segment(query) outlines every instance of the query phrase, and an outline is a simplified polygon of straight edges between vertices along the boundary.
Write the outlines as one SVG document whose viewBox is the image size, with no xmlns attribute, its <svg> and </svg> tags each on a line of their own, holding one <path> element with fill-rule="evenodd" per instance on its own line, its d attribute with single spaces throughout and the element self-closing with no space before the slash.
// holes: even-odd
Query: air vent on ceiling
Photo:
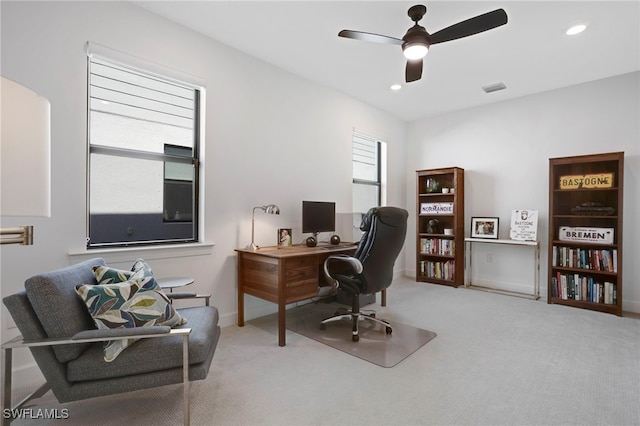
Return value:
<svg viewBox="0 0 640 426">
<path fill-rule="evenodd" d="M 482 88 L 485 93 L 490 93 L 506 89 L 506 85 L 502 82 L 498 82 L 500 83 L 490 84 L 492 85 L 483 86 Z"/>
</svg>

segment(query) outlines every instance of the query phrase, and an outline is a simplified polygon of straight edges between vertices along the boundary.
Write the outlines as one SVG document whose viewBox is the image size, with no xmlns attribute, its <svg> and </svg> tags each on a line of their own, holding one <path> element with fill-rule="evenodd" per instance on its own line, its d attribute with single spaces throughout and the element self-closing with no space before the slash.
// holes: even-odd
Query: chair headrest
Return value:
<svg viewBox="0 0 640 426">
<path fill-rule="evenodd" d="M 359 229 L 365 232 L 369 230 L 371 227 L 374 217 L 377 217 L 380 222 L 392 227 L 405 226 L 409 212 L 403 209 L 395 207 L 373 207 L 364 216 Z"/>
</svg>

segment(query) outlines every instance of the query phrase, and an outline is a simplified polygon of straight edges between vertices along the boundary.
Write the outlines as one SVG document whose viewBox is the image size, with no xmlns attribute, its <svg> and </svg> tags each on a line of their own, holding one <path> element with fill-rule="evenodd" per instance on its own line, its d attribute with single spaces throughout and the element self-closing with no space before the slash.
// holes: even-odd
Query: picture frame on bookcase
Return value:
<svg viewBox="0 0 640 426">
<path fill-rule="evenodd" d="M 472 217 L 471 222 L 471 238 L 498 239 L 499 231 L 499 217 Z"/>
</svg>

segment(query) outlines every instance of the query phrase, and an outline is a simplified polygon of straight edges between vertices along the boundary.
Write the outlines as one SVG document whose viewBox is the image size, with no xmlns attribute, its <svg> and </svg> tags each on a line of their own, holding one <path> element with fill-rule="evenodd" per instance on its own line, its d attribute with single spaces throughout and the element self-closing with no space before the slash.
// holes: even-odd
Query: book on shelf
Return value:
<svg viewBox="0 0 640 426">
<path fill-rule="evenodd" d="M 432 261 L 424 260 L 420 262 L 420 275 L 430 278 L 434 278 L 452 281 L 455 279 L 455 262 L 451 260 L 445 261 Z"/>
<path fill-rule="evenodd" d="M 615 283 L 608 281 L 599 282 L 591 276 L 587 276 L 576 273 L 565 273 L 557 272 L 555 277 L 552 278 L 552 297 L 556 297 L 565 300 L 576 300 L 615 305 L 617 302 L 617 287 Z"/>
<path fill-rule="evenodd" d="M 554 245 L 552 249 L 552 267 L 563 267 L 592 270 L 617 273 L 617 249 L 588 249 Z"/>
<path fill-rule="evenodd" d="M 432 238 L 420 238 L 420 250 L 421 254 L 441 255 L 450 256 L 455 256 L 455 241 L 450 239 Z"/>
</svg>

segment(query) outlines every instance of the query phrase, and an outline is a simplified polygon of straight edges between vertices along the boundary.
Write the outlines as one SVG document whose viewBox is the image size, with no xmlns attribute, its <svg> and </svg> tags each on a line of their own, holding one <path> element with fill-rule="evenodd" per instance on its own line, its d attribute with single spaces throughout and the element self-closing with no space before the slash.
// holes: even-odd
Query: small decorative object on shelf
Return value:
<svg viewBox="0 0 640 426">
<path fill-rule="evenodd" d="M 549 159 L 549 242 L 548 303 L 559 304 L 614 314 L 622 316 L 622 249 L 624 152 L 609 153 Z"/>
<path fill-rule="evenodd" d="M 439 220 L 437 219 L 430 219 L 427 224 L 426 231 L 426 233 L 431 234 L 439 234 L 442 232 L 442 228 Z"/>
<path fill-rule="evenodd" d="M 341 240 L 339 236 L 337 235 L 332 235 L 330 239 L 330 243 L 333 245 L 335 245 L 339 244 Z"/>
<path fill-rule="evenodd" d="M 464 283 L 464 169 L 457 167 L 422 170 L 416 171 L 416 211 L 417 215 L 416 232 L 416 281 L 447 285 L 456 287 Z"/>
<path fill-rule="evenodd" d="M 579 215 L 590 215 L 594 216 L 601 215 L 613 215 L 615 212 L 615 208 L 611 207 L 604 206 L 603 204 L 598 202 L 590 201 L 591 202 L 586 202 L 571 209 L 572 214 Z"/>
<path fill-rule="evenodd" d="M 426 180 L 425 189 L 427 193 L 434 193 L 439 192 L 440 187 L 439 183 L 436 179 L 432 178 L 427 178 Z"/>
</svg>

